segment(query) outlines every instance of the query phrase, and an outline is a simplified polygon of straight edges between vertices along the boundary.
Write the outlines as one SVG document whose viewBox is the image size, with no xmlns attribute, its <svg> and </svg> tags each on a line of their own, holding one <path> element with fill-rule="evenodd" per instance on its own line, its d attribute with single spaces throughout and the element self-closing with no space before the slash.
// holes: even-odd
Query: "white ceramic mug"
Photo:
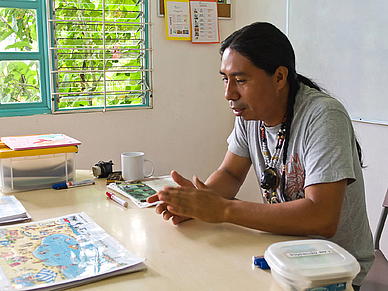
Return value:
<svg viewBox="0 0 388 291">
<path fill-rule="evenodd" d="M 140 180 L 152 176 L 154 172 L 154 163 L 150 160 L 144 158 L 144 152 L 127 152 L 121 154 L 121 162 L 122 176 L 124 180 Z M 150 162 L 152 166 L 151 173 L 147 174 L 144 173 L 144 166 L 145 162 Z"/>
</svg>

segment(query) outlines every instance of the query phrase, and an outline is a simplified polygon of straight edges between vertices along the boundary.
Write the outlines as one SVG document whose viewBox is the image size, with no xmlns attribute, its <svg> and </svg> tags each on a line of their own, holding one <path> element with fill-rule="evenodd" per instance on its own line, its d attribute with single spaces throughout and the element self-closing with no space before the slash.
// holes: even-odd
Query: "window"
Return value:
<svg viewBox="0 0 388 291">
<path fill-rule="evenodd" d="M 50 112 L 48 104 L 48 89 L 47 52 L 45 28 L 46 29 L 45 8 L 40 1 L 31 1 L 16 0 L 14 1 L 0 1 L 0 116 L 25 115 L 39 113 L 46 113 Z"/>
<path fill-rule="evenodd" d="M 51 112 L 66 112 L 80 110 L 106 110 L 129 107 L 149 107 L 151 98 L 149 62 L 147 0 L 48 0 L 48 20 L 43 21 L 47 11 L 43 10 L 44 0 L 14 0 L 13 8 L 1 8 L 0 49 L 6 50 L 5 59 L 0 51 L 0 86 L 1 98 L 0 111 L 14 106 L 20 110 L 19 114 L 11 113 L 6 115 L 18 115 Z M 11 78 L 17 85 L 11 88 L 8 84 Z M 17 27 L 18 19 L 23 19 L 21 28 Z M 41 104 L 42 110 L 35 108 L 37 104 Z M 48 27 L 48 36 L 43 34 Z M 5 38 L 4 30 L 10 36 Z M 15 65 L 19 68 L 16 75 Z M 0 7 L 5 5 L 0 1 Z"/>
</svg>

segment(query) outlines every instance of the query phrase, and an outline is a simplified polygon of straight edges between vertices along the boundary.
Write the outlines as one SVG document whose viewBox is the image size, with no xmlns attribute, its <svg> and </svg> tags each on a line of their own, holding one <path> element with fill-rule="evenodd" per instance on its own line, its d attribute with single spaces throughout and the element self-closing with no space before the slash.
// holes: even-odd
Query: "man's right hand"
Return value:
<svg viewBox="0 0 388 291">
<path fill-rule="evenodd" d="M 163 219 L 167 220 L 171 219 L 172 223 L 176 225 L 183 221 L 190 219 L 190 217 L 180 216 L 175 215 L 171 213 L 167 210 L 167 205 L 166 203 L 162 203 L 156 206 L 156 213 L 162 215 Z M 178 188 L 180 187 L 189 188 L 195 188 L 194 184 L 188 179 L 185 178 L 175 171 L 171 171 L 171 176 L 175 182 L 179 185 Z M 163 191 L 159 191 L 159 192 L 147 198 L 147 203 L 152 203 L 158 201 L 159 201 L 158 195 Z M 170 188 L 172 187 L 167 187 Z"/>
</svg>

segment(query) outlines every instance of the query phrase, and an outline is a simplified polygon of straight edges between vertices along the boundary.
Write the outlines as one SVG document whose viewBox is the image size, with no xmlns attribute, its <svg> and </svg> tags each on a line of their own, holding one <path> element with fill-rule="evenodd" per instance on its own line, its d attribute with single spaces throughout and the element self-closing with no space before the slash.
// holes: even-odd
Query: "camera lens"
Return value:
<svg viewBox="0 0 388 291">
<path fill-rule="evenodd" d="M 98 166 L 93 166 L 92 169 L 93 176 L 98 177 L 102 174 L 101 168 Z"/>
<path fill-rule="evenodd" d="M 92 167 L 92 171 L 94 176 L 100 178 L 105 178 L 113 171 L 112 168 L 113 163 L 111 159 L 109 162 L 100 161 Z"/>
</svg>

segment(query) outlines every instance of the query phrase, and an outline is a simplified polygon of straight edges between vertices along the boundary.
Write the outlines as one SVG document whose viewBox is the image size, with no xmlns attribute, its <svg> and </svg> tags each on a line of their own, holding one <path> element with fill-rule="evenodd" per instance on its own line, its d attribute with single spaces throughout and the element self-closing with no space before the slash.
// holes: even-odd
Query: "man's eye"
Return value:
<svg viewBox="0 0 388 291">
<path fill-rule="evenodd" d="M 247 80 L 243 80 L 239 79 L 238 81 L 237 79 L 237 83 L 242 84 Z"/>
</svg>

